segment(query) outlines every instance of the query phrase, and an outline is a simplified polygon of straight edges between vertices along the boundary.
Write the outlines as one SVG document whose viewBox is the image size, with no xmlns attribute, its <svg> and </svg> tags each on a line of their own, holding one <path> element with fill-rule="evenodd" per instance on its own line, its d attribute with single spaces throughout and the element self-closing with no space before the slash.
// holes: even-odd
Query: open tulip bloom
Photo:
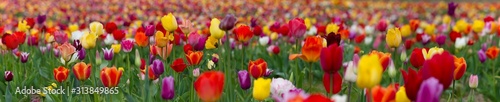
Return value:
<svg viewBox="0 0 500 102">
<path fill-rule="evenodd" d="M 497 82 L 500 74 L 500 18 L 498 14 L 500 3 L 489 0 L 451 2 L 447 1 L 396 1 L 335 0 L 331 1 L 317 0 L 264 0 L 231 0 L 188 0 L 184 2 L 173 2 L 173 0 L 149 0 L 145 3 L 132 0 L 122 0 L 115 2 L 104 0 L 62 2 L 57 0 L 2 0 L 0 5 L 0 70 L 5 76 L 0 82 L 0 102 L 17 102 L 21 101 L 46 102 L 73 102 L 128 101 L 151 102 L 171 101 L 190 102 L 358 102 L 413 102 L 459 101 L 500 102 L 500 87 Z"/>
</svg>

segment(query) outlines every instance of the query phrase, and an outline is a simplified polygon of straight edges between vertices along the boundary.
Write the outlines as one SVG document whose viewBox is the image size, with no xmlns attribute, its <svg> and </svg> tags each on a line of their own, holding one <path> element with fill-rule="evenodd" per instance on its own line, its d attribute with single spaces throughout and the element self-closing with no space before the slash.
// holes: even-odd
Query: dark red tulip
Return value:
<svg viewBox="0 0 500 102">
<path fill-rule="evenodd" d="M 263 34 L 263 31 L 261 26 L 254 26 L 253 29 L 253 33 L 255 36 L 259 36 Z"/>
<path fill-rule="evenodd" d="M 322 48 L 321 50 L 320 59 L 320 63 L 322 68 L 325 73 L 335 73 L 339 70 L 340 70 L 342 66 L 343 54 L 343 48 L 337 45 L 338 44 L 333 44 L 331 45 L 330 45 L 326 48 Z"/>
<path fill-rule="evenodd" d="M 419 67 L 423 66 L 425 60 L 422 52 L 422 49 L 418 48 L 416 48 L 412 51 L 409 61 L 410 59 L 410 63 L 416 68 L 421 68 Z"/>
<path fill-rule="evenodd" d="M 326 92 L 335 94 L 339 92 L 340 92 L 342 84 L 342 79 L 341 75 L 337 72 L 331 74 L 327 73 L 324 73 L 323 78 L 323 85 L 326 90 Z M 332 84 L 334 85 L 331 85 Z M 331 89 L 332 88 L 334 89 Z"/>
<path fill-rule="evenodd" d="M 445 89 L 449 88 L 450 85 L 453 79 L 454 71 L 455 67 L 453 54 L 452 56 L 448 51 L 444 51 L 444 52 L 440 54 L 436 54 L 430 59 L 425 61 L 425 62 L 421 70 L 422 77 L 424 80 L 429 78 L 433 77 L 439 80 L 440 83 L 443 84 L 443 88 Z"/>
<path fill-rule="evenodd" d="M 125 31 L 119 30 L 114 30 L 113 33 L 112 33 L 115 40 L 120 41 L 124 39 L 125 37 Z"/>
<path fill-rule="evenodd" d="M 193 51 L 193 47 L 189 44 L 185 44 L 187 45 L 184 45 L 183 49 L 185 54 L 187 54 L 191 51 Z"/>
<path fill-rule="evenodd" d="M 327 42 L 327 46 L 329 46 L 333 44 L 341 45 L 340 44 L 341 38 L 341 34 L 336 34 L 332 32 L 326 37 Z"/>
<path fill-rule="evenodd" d="M 457 38 L 463 37 L 462 36 L 459 32 L 453 31 L 452 30 L 449 34 L 450 40 L 453 42 L 455 42 Z"/>
<path fill-rule="evenodd" d="M 237 18 L 232 14 L 228 14 L 225 16 L 226 17 L 222 19 L 219 26 L 220 29 L 226 31 L 233 29 L 237 21 Z"/>
<path fill-rule="evenodd" d="M 404 45 L 406 50 L 407 50 L 411 49 L 413 44 L 414 44 L 414 41 L 411 39 L 407 39 L 406 38 L 405 43 Z"/>
<path fill-rule="evenodd" d="M 179 73 L 184 71 L 187 66 L 184 62 L 185 61 L 181 58 L 178 58 L 174 60 L 174 61 L 170 66 L 174 71 Z"/>
<path fill-rule="evenodd" d="M 402 69 L 400 70 L 404 79 L 404 85 L 407 96 L 410 100 L 415 100 L 417 99 L 417 95 L 421 84 L 423 80 L 421 75 L 411 68 L 407 68 L 409 69 L 408 72 L 406 72 Z"/>
<path fill-rule="evenodd" d="M 288 36 L 289 32 L 289 28 L 287 24 L 286 24 L 282 26 L 278 29 L 278 31 L 277 32 L 282 35 L 284 36 Z"/>
<path fill-rule="evenodd" d="M 114 22 L 109 22 L 107 23 L 106 23 L 105 27 L 105 31 L 108 33 L 112 33 L 116 30 L 117 30 L 118 27 L 117 26 Z"/>
</svg>

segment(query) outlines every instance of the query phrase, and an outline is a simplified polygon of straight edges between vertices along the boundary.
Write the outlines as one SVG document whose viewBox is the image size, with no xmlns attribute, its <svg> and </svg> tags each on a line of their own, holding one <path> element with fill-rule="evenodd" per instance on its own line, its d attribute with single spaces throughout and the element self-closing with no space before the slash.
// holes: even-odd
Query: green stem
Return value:
<svg viewBox="0 0 500 102">
<path fill-rule="evenodd" d="M 309 62 L 309 70 L 310 68 L 309 73 L 309 82 L 310 86 L 309 91 L 311 91 L 313 87 L 313 84 L 314 86 L 312 79 L 313 81 L 313 73 L 312 62 Z"/>
<path fill-rule="evenodd" d="M 350 95 L 351 97 L 350 93 L 351 95 L 352 83 L 350 81 L 348 87 L 347 101 L 348 102 L 350 102 Z"/>
</svg>

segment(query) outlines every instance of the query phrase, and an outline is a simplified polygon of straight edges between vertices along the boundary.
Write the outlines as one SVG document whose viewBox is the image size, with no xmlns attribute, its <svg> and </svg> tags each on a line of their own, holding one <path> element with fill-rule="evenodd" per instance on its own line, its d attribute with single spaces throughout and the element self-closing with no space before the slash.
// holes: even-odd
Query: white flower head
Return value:
<svg viewBox="0 0 500 102">
<path fill-rule="evenodd" d="M 349 82 L 356 82 L 357 78 L 357 73 L 356 75 L 357 67 L 354 63 L 355 62 L 351 61 L 349 63 L 348 61 L 348 66 L 346 70 L 344 75 L 344 79 Z"/>
<path fill-rule="evenodd" d="M 288 80 L 281 78 L 273 78 L 271 84 L 271 91 L 272 95 L 276 95 L 280 96 L 284 93 L 296 88 L 293 84 L 293 83 Z"/>
<path fill-rule="evenodd" d="M 71 39 L 74 40 L 79 40 L 84 34 L 84 32 L 78 30 L 71 33 Z"/>
<path fill-rule="evenodd" d="M 309 31 L 306 32 L 306 35 L 312 36 L 316 34 L 317 34 L 317 28 L 315 26 L 311 26 L 309 30 Z"/>
<path fill-rule="evenodd" d="M 455 48 L 459 48 L 458 49 L 465 47 L 463 46 L 466 46 L 468 39 L 467 37 L 460 37 L 462 38 L 457 38 L 455 42 Z"/>
<path fill-rule="evenodd" d="M 332 96 L 331 97 L 330 99 L 335 102 L 347 102 L 347 96 L 345 95 L 340 95 L 336 94 Z"/>
<path fill-rule="evenodd" d="M 269 36 L 266 36 L 259 38 L 259 43 L 264 46 L 265 45 L 267 45 L 269 43 L 270 39 L 270 37 Z"/>
</svg>

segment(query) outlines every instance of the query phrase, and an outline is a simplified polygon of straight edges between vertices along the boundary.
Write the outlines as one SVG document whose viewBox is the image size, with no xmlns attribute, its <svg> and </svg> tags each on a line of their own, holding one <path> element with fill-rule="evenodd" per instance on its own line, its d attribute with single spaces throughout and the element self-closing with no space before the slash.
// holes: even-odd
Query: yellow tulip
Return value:
<svg viewBox="0 0 500 102">
<path fill-rule="evenodd" d="M 326 34 L 327 32 L 326 36 L 327 35 L 332 32 L 336 34 L 337 34 L 338 30 L 339 30 L 339 26 L 335 24 L 331 23 L 329 24 L 328 24 L 326 28 Z"/>
<path fill-rule="evenodd" d="M 492 34 L 496 33 L 498 26 L 496 23 L 490 23 L 491 25 L 491 29 L 490 27 L 491 31 L 490 34 Z"/>
<path fill-rule="evenodd" d="M 273 32 L 273 34 L 272 32 L 270 36 L 271 40 L 273 40 L 274 41 L 278 39 L 279 35 L 275 32 Z"/>
<path fill-rule="evenodd" d="M 442 20 L 444 24 L 449 24 L 451 21 L 451 17 L 447 15 L 443 16 Z"/>
<path fill-rule="evenodd" d="M 460 32 L 464 32 L 468 29 L 466 28 L 470 25 L 463 19 L 462 19 L 458 21 L 457 21 L 455 25 L 456 28 L 457 26 L 457 28 Z"/>
<path fill-rule="evenodd" d="M 389 29 L 387 32 L 386 38 L 386 42 L 389 47 L 398 47 L 400 44 L 402 39 L 401 36 L 401 30 L 400 32 L 399 28 L 391 28 L 393 29 Z"/>
<path fill-rule="evenodd" d="M 265 26 L 261 29 L 263 29 L 263 33 L 267 35 L 267 36 L 271 36 L 269 35 L 273 32 L 269 29 L 269 26 Z"/>
<path fill-rule="evenodd" d="M 97 36 L 95 33 L 96 32 L 91 33 L 87 32 L 85 32 L 83 36 L 80 39 L 81 42 L 83 47 L 86 49 L 90 49 L 95 47 L 96 46 L 96 42 Z"/>
<path fill-rule="evenodd" d="M 169 32 L 172 32 L 176 30 L 178 26 L 176 19 L 172 14 L 173 13 L 169 13 L 168 15 L 162 17 L 161 20 L 161 21 L 163 28 Z"/>
<path fill-rule="evenodd" d="M 121 44 L 114 44 L 110 47 L 112 48 L 114 53 L 119 53 L 121 49 Z"/>
<path fill-rule="evenodd" d="M 222 38 L 224 35 L 224 31 L 219 28 L 220 21 L 216 18 L 214 18 L 211 20 L 210 27 L 210 33 L 213 38 L 218 39 Z"/>
<path fill-rule="evenodd" d="M 98 36 L 102 35 L 104 33 L 103 24 L 99 22 L 93 22 L 89 24 L 90 26 L 90 33 L 93 33 L 97 35 Z"/>
<path fill-rule="evenodd" d="M 70 33 L 75 31 L 79 29 L 79 28 L 77 24 L 71 24 L 71 26 L 70 24 L 68 28 L 69 32 L 68 34 L 70 34 Z"/>
<path fill-rule="evenodd" d="M 398 91 L 396 93 L 396 100 L 395 98 L 396 102 L 411 102 L 411 101 L 407 96 L 404 86 L 400 87 Z"/>
<path fill-rule="evenodd" d="M 312 25 L 311 19 L 310 18 L 306 18 L 304 21 L 305 24 L 307 29 L 311 29 L 310 28 Z"/>
<path fill-rule="evenodd" d="M 54 36 L 49 33 L 45 34 L 45 41 L 49 43 L 53 42 L 54 40 L 55 42 L 54 37 Z"/>
<path fill-rule="evenodd" d="M 401 34 L 403 37 L 407 37 L 411 35 L 412 31 L 411 33 L 411 26 L 409 25 L 406 25 L 402 26 L 400 30 L 401 30 Z"/>
<path fill-rule="evenodd" d="M 381 82 L 383 69 L 381 64 L 379 60 L 379 56 L 376 54 L 368 54 L 370 55 L 366 55 L 362 56 L 360 60 L 359 59 L 357 78 L 357 86 L 361 88 L 367 88 L 371 89 L 373 87 L 377 85 Z"/>
<path fill-rule="evenodd" d="M 434 24 L 429 24 L 431 25 L 427 25 L 424 30 L 425 30 L 425 33 L 429 35 L 434 35 L 434 34 L 436 30 L 436 28 Z"/>
<path fill-rule="evenodd" d="M 472 27 L 472 29 L 473 31 L 478 33 L 482 31 L 485 26 L 485 22 L 482 20 L 474 20 Z"/>
<path fill-rule="evenodd" d="M 425 60 L 432 58 L 433 55 L 442 53 L 444 50 L 443 48 L 434 47 L 430 49 L 428 50 L 430 51 L 426 51 L 426 49 L 422 49 L 422 54 L 424 55 L 424 59 L 427 59 Z"/>
<path fill-rule="evenodd" d="M 258 78 L 257 80 L 254 80 L 253 94 L 253 98 L 257 100 L 261 101 L 267 98 L 268 96 L 269 98 L 270 92 L 270 87 L 271 79 Z"/>
<path fill-rule="evenodd" d="M 212 37 L 211 35 L 210 38 L 209 36 L 205 44 L 205 48 L 208 49 L 215 49 L 216 48 L 215 44 L 216 45 L 218 41 L 217 39 Z"/>
<path fill-rule="evenodd" d="M 21 20 L 23 21 L 19 21 L 18 24 L 18 31 L 22 31 L 23 32 L 27 31 L 30 27 L 27 23 L 27 21 L 25 20 Z"/>
<path fill-rule="evenodd" d="M 155 38 L 156 46 L 161 47 L 165 47 L 172 38 L 173 41 L 173 35 L 171 34 L 166 35 L 161 32 L 162 31 L 157 31 L 155 35 Z"/>
</svg>

